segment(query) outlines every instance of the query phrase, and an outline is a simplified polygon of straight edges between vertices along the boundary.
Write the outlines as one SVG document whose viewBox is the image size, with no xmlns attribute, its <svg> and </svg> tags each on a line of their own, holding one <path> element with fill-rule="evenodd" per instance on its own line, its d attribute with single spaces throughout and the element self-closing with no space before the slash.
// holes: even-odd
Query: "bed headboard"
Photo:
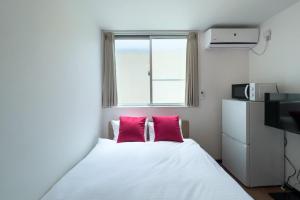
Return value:
<svg viewBox="0 0 300 200">
<path fill-rule="evenodd" d="M 183 137 L 185 138 L 189 138 L 189 121 L 187 120 L 182 120 L 182 127 Z M 113 136 L 113 131 L 111 122 L 109 122 L 108 127 L 108 137 L 109 139 L 113 139 L 114 135 Z"/>
</svg>

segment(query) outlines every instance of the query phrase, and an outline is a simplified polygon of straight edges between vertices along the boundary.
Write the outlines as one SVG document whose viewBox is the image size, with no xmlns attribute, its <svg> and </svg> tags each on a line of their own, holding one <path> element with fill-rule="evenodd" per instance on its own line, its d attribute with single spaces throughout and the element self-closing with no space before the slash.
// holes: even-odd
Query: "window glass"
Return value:
<svg viewBox="0 0 300 200">
<path fill-rule="evenodd" d="M 117 83 L 118 101 L 119 105 L 142 105 L 150 103 L 150 81 L 148 73 L 150 69 L 150 43 L 149 39 L 115 39 L 115 50 Z"/>
<path fill-rule="evenodd" d="M 186 64 L 186 51 L 187 39 L 152 39 L 152 73 L 153 95 L 153 104 L 184 104 L 185 98 L 185 86 Z"/>
</svg>

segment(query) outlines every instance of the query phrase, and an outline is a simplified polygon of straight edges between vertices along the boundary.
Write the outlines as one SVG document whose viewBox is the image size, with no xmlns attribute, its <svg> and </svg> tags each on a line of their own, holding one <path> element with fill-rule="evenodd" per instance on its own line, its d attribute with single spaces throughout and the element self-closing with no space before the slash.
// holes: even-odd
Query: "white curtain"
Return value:
<svg viewBox="0 0 300 200">
<path fill-rule="evenodd" d="M 185 97 L 186 101 L 186 105 L 190 107 L 195 107 L 199 106 L 199 89 L 198 68 L 198 33 L 196 32 L 190 32 L 188 36 L 187 47 L 186 68 L 186 92 Z"/>
<path fill-rule="evenodd" d="M 105 32 L 103 38 L 103 68 L 103 72 L 102 93 L 102 105 L 104 108 L 109 107 L 117 106 L 118 102 L 117 97 L 117 89 L 116 74 L 115 53 L 115 46 L 114 37 L 113 33 L 109 32 Z"/>
</svg>

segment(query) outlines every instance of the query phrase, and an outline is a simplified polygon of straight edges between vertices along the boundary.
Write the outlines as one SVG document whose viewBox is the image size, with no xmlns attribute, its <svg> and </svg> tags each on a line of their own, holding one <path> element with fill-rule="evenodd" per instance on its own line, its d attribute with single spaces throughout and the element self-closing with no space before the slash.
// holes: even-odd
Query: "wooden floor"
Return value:
<svg viewBox="0 0 300 200">
<path fill-rule="evenodd" d="M 267 187 L 251 188 L 247 188 L 243 186 L 243 187 L 247 193 L 248 192 L 255 200 L 273 200 L 269 195 L 269 193 L 282 192 L 281 188 L 279 187 Z"/>
</svg>

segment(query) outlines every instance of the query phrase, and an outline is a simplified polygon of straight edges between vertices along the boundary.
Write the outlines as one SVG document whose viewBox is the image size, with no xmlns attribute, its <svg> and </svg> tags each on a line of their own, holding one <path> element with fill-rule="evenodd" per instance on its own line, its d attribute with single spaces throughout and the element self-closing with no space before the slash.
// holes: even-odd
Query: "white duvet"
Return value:
<svg viewBox="0 0 300 200">
<path fill-rule="evenodd" d="M 162 142 L 130 143 L 121 143 L 117 144 L 114 140 L 100 139 L 98 143 L 91 153 L 61 179 L 41 200 L 248 200 L 252 199 L 196 142 L 190 139 L 185 139 L 184 143 Z"/>
</svg>

